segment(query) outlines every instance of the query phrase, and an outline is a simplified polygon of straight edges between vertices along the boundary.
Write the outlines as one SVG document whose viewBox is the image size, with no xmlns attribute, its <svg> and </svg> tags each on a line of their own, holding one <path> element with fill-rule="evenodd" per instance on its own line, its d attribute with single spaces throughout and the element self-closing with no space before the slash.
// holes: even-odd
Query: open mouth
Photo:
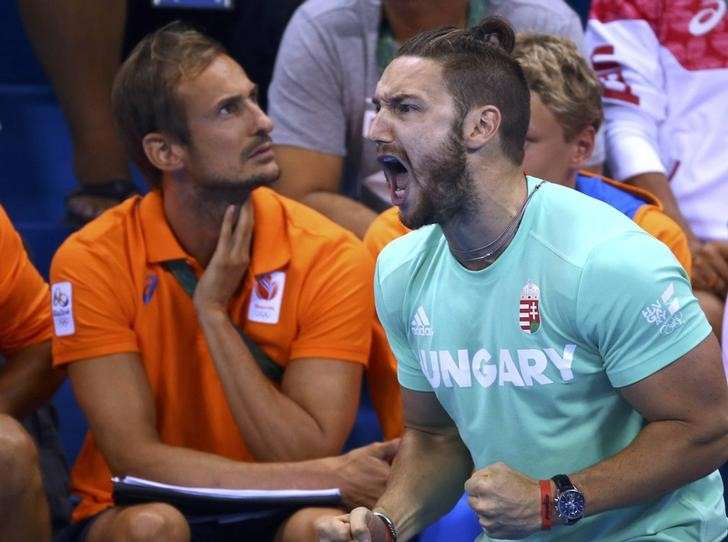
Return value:
<svg viewBox="0 0 728 542">
<path fill-rule="evenodd" d="M 392 200 L 393 204 L 397 205 L 398 201 L 402 201 L 406 194 L 406 190 L 409 183 L 409 171 L 407 167 L 399 157 L 390 154 L 378 155 L 378 160 L 381 165 L 392 192 Z"/>
</svg>

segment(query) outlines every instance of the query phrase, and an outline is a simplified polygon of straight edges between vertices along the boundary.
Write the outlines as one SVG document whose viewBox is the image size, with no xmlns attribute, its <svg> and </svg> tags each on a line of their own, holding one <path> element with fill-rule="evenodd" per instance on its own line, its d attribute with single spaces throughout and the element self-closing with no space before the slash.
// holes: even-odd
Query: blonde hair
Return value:
<svg viewBox="0 0 728 542">
<path fill-rule="evenodd" d="M 521 64 L 531 92 L 535 92 L 544 104 L 555 116 L 563 129 L 566 141 L 570 141 L 587 126 L 592 126 L 597 131 L 603 119 L 601 98 L 602 88 L 594 72 L 572 41 L 565 38 L 545 34 L 525 33 L 518 33 L 513 56 Z"/>
</svg>

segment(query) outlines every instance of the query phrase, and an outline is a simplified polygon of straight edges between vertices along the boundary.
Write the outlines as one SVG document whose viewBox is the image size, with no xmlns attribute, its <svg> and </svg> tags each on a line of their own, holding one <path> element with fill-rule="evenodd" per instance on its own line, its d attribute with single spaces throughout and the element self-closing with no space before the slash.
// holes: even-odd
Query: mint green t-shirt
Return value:
<svg viewBox="0 0 728 542">
<path fill-rule="evenodd" d="M 612 207 L 567 188 L 545 182 L 531 198 L 516 236 L 496 262 L 482 271 L 465 270 L 452 256 L 439 226 L 427 226 L 389 243 L 378 258 L 375 282 L 377 310 L 398 363 L 398 377 L 402 387 L 434 394 L 452 418 L 478 469 L 500 461 L 538 480 L 582 470 L 622 450 L 636 437 L 645 420 L 622 398 L 617 389 L 638 382 L 680 358 L 706 338 L 711 329 L 692 294 L 687 277 L 669 249 Z M 558 526 L 527 538 L 540 541 L 719 541 L 728 533 L 720 475 L 716 472 L 651 502 L 587 517 L 572 526 Z M 529 191 L 542 181 L 528 177 Z"/>
</svg>

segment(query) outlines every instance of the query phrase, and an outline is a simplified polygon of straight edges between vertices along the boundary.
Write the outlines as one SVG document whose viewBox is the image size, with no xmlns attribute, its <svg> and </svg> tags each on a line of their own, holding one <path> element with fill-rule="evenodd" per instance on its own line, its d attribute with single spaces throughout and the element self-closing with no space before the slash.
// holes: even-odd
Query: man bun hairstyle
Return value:
<svg viewBox="0 0 728 542">
<path fill-rule="evenodd" d="M 498 17 L 489 17 L 484 19 L 477 25 L 471 28 L 469 31 L 475 39 L 479 40 L 490 46 L 502 48 L 506 53 L 511 54 L 515 45 L 516 39 L 515 33 L 509 23 L 503 19 Z"/>
<path fill-rule="evenodd" d="M 194 78 L 207 68 L 218 55 L 227 53 L 222 45 L 198 31 L 182 23 L 175 21 L 144 37 L 133 50 L 117 72 L 112 89 L 111 101 L 115 122 L 121 138 L 131 158 L 140 169 L 152 188 L 160 186 L 162 174 L 147 158 L 142 141 L 147 134 L 154 132 L 166 133 L 185 145 L 189 142 L 189 133 L 184 106 L 179 101 L 176 90 L 180 81 Z"/>
<path fill-rule="evenodd" d="M 528 86 L 520 65 L 511 56 L 516 40 L 514 31 L 507 21 L 499 17 L 486 17 L 475 26 L 469 29 L 446 27 L 426 31 L 412 38 L 402 45 L 395 57 L 414 56 L 435 60 L 442 65 L 445 83 L 454 99 L 460 118 L 458 126 L 462 126 L 465 115 L 473 108 L 488 105 L 496 106 L 501 113 L 500 140 L 503 153 L 515 164 L 520 165 L 523 161 L 525 138 L 528 129 L 530 110 L 530 100 Z"/>
</svg>

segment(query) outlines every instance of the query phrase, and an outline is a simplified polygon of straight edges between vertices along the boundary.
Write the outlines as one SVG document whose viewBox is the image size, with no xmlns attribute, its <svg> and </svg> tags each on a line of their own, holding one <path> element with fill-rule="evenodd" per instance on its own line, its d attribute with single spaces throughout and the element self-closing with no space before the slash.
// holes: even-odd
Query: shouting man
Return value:
<svg viewBox="0 0 728 542">
<path fill-rule="evenodd" d="M 667 247 L 642 230 L 620 211 L 575 191 L 522 174 L 523 148 L 529 122 L 529 90 L 521 68 L 510 55 L 514 42 L 513 30 L 501 19 L 487 19 L 470 31 L 447 28 L 423 33 L 405 44 L 383 74 L 376 91 L 377 113 L 370 130 L 404 226 L 417 230 L 390 243 L 379 256 L 375 281 L 377 310 L 398 363 L 406 428 L 386 491 L 373 509 L 357 508 L 348 515 L 318 521 L 321 541 L 407 539 L 448 510 L 465 489 L 485 531 L 482 540 L 503 539 L 623 541 L 649 535 L 655 540 L 723 540 L 728 530 L 717 467 L 728 457 L 728 395 L 717 342 L 693 295 L 685 273 Z"/>
</svg>

